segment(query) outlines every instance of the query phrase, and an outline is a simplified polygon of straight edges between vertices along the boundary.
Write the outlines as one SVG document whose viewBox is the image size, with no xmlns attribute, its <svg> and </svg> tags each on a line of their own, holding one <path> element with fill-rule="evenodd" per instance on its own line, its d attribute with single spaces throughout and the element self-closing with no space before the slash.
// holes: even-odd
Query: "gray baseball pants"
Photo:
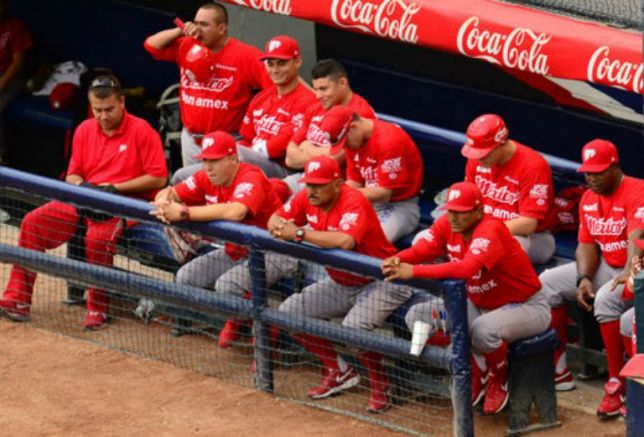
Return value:
<svg viewBox="0 0 644 437">
<path fill-rule="evenodd" d="M 420 217 L 420 209 L 417 196 L 403 201 L 386 203 L 375 203 L 374 207 L 385 235 L 390 242 L 394 242 L 414 231 L 418 225 Z"/>
<path fill-rule="evenodd" d="M 543 264 L 550 260 L 554 254 L 555 250 L 555 239 L 549 230 L 544 232 L 534 233 L 528 236 L 515 236 L 521 246 L 527 254 L 532 264 Z"/>
<path fill-rule="evenodd" d="M 627 337 L 632 337 L 633 333 L 633 322 L 635 315 L 635 308 L 630 308 L 621 315 L 620 320 L 620 335 Z"/>
<path fill-rule="evenodd" d="M 180 284 L 184 284 L 202 288 L 213 289 L 219 277 L 239 263 L 241 261 L 234 261 L 226 254 L 224 249 L 217 249 L 194 259 L 184 265 L 177 271 L 175 281 Z"/>
<path fill-rule="evenodd" d="M 262 169 L 265 175 L 269 178 L 277 178 L 281 179 L 285 178 L 289 175 L 289 171 L 279 163 L 270 159 L 254 150 L 250 147 L 242 146 L 237 146 L 237 153 L 240 161 L 252 164 Z"/>
<path fill-rule="evenodd" d="M 329 277 L 304 288 L 301 293 L 292 295 L 280 305 L 279 310 L 291 314 L 306 317 L 326 319 L 336 317 L 345 316 L 342 323 L 343 326 L 368 330 L 372 330 L 382 325 L 390 314 L 408 299 L 413 292 L 409 287 L 377 281 L 363 286 L 349 286 L 338 284 Z"/>
<path fill-rule="evenodd" d="M 610 290 L 613 278 L 619 274 L 622 269 L 611 267 L 601 257 L 599 266 L 592 281 L 593 287 L 596 291 L 594 303 L 594 315 L 598 322 L 601 323 L 619 320 L 621 315 L 633 305 L 632 301 L 622 300 L 623 285 L 619 285 L 614 291 Z M 555 268 L 545 270 L 539 277 L 542 284 L 542 292 L 546 295 L 549 305 L 554 308 L 564 305 L 565 301 L 575 301 L 577 294 L 576 278 L 577 274 L 577 266 L 575 261 Z"/>
<path fill-rule="evenodd" d="M 473 351 L 481 354 L 491 352 L 499 348 L 503 341 L 509 343 L 544 332 L 548 328 L 551 319 L 550 310 L 545 297 L 542 292 L 537 292 L 525 302 L 508 304 L 493 310 L 486 310 L 478 308 L 468 299 L 468 322 Z M 408 327 L 411 331 L 415 320 L 421 320 L 431 325 L 432 332 L 436 330 L 432 322 L 432 310 L 444 310 L 442 299 L 436 298 L 415 305 L 411 307 L 405 319 Z"/>
</svg>

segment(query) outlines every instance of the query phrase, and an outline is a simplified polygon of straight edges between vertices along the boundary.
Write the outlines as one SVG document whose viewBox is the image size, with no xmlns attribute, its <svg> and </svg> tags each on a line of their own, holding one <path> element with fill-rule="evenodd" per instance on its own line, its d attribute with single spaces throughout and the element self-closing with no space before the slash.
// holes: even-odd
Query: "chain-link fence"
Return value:
<svg viewBox="0 0 644 437">
<path fill-rule="evenodd" d="M 247 386 L 254 386 L 283 398 L 367 420 L 392 429 L 427 435 L 471 435 L 472 425 L 469 380 L 469 340 L 465 327 L 464 291 L 460 282 L 399 284 L 380 282 L 379 261 L 358 254 L 275 241 L 265 231 L 231 223 L 185 224 L 170 228 L 148 219 L 148 204 L 0 168 L 0 184 L 13 189 L 4 204 L 9 220 L 0 226 L 0 256 L 4 288 L 3 315 L 49 330 L 165 362 Z M 430 316 L 429 342 L 418 358 L 410 354 L 410 329 L 414 324 L 409 308 L 419 303 Z M 449 302 L 438 297 L 444 288 L 452 289 Z M 100 211 L 109 213 L 104 217 L 95 214 Z M 35 202 L 34 191 L 42 194 Z"/>
</svg>

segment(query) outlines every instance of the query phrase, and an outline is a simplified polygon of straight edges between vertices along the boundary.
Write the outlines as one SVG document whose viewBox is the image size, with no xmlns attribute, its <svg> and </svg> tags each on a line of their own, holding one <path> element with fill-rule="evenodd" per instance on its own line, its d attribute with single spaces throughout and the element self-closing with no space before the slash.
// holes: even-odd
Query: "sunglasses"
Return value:
<svg viewBox="0 0 644 437">
<path fill-rule="evenodd" d="M 107 88 L 120 89 L 120 84 L 117 83 L 114 79 L 107 77 L 101 77 L 94 79 L 91 83 L 89 88 L 91 89 L 98 88 Z"/>
</svg>

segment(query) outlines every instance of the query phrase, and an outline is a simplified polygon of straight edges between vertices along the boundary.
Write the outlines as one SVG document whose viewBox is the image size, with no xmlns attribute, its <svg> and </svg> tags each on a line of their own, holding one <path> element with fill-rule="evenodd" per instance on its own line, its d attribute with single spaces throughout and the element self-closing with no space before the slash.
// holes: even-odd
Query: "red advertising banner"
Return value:
<svg viewBox="0 0 644 437">
<path fill-rule="evenodd" d="M 578 20 L 492 0 L 251 0 L 225 0 L 226 2 L 262 11 L 296 17 L 347 30 L 416 45 L 429 47 L 487 61 L 508 68 L 561 78 L 580 80 L 617 87 L 641 94 L 643 89 L 642 34 Z"/>
</svg>

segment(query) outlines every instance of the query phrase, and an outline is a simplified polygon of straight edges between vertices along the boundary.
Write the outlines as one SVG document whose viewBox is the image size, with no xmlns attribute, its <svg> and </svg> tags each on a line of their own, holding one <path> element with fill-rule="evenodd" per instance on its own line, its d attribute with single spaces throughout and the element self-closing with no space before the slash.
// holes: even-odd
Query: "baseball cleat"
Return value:
<svg viewBox="0 0 644 437">
<path fill-rule="evenodd" d="M 94 311 L 88 311 L 85 319 L 84 326 L 84 330 L 88 331 L 92 331 L 102 329 L 107 327 L 107 317 L 105 313 Z"/>
<path fill-rule="evenodd" d="M 623 405 L 624 388 L 622 382 L 617 378 L 614 377 L 609 379 L 605 386 L 605 394 L 597 410 L 597 415 L 602 419 L 607 419 L 616 417 L 620 415 L 620 411 Z"/>
<path fill-rule="evenodd" d="M 355 371 L 353 367 L 349 366 L 345 372 L 336 369 L 327 370 L 327 374 L 319 385 L 309 390 L 308 396 L 314 399 L 322 399 L 356 386 L 360 380 L 360 375 Z"/>
<path fill-rule="evenodd" d="M 230 319 L 232 320 L 227 320 L 219 335 L 218 340 L 218 344 L 220 348 L 226 349 L 232 346 L 238 339 L 240 335 L 240 328 L 242 323 L 239 321 Z"/>
<path fill-rule="evenodd" d="M 30 305 L 25 303 L 21 303 L 13 301 L 2 299 L 0 302 L 0 316 L 3 316 L 14 322 L 26 322 L 30 320 Z"/>
<path fill-rule="evenodd" d="M 561 373 L 555 373 L 555 390 L 561 392 L 575 390 L 576 384 L 572 374 L 566 367 Z"/>
<path fill-rule="evenodd" d="M 508 382 L 507 363 L 504 363 L 499 367 L 490 372 L 489 380 L 483 406 L 483 412 L 485 415 L 498 413 L 504 409 L 509 399 Z"/>
</svg>

